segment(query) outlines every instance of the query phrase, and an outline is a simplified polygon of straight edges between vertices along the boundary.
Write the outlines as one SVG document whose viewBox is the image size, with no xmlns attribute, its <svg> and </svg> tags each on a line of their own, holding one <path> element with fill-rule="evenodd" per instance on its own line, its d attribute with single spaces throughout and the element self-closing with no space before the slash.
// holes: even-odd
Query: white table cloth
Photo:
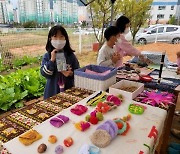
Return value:
<svg viewBox="0 0 180 154">
<path fill-rule="evenodd" d="M 38 131 L 43 137 L 39 140 L 28 146 L 24 146 L 23 144 L 19 142 L 18 137 L 17 137 L 6 143 L 3 145 L 13 154 L 34 154 L 38 153 L 37 149 L 40 144 L 45 143 L 47 146 L 47 150 L 44 154 L 54 154 L 55 148 L 58 144 L 63 145 L 64 149 L 64 154 L 77 154 L 79 149 L 84 143 L 93 145 L 92 144 L 89 137 L 96 129 L 99 124 L 101 124 L 107 120 L 119 117 L 120 118 L 129 114 L 128 108 L 129 104 L 134 101 L 125 100 L 118 108 L 109 112 L 104 115 L 104 120 L 96 125 L 92 125 L 89 129 L 84 132 L 81 132 L 74 127 L 74 122 L 78 122 L 85 119 L 83 118 L 89 113 L 94 110 L 94 107 L 88 107 L 88 111 L 84 114 L 80 116 L 75 115 L 70 112 L 70 108 L 64 110 L 58 114 L 67 115 L 71 120 L 66 124 L 59 128 L 55 128 L 49 123 L 50 119 L 47 120 L 39 125 L 33 128 Z M 118 136 L 105 148 L 101 148 L 101 154 L 139 154 L 141 151 L 147 154 L 149 153 L 149 149 L 144 144 L 148 145 L 152 148 L 154 145 L 154 138 L 147 137 L 151 131 L 152 127 L 156 128 L 158 132 L 158 137 L 160 137 L 164 125 L 164 121 L 166 117 L 167 113 L 165 110 L 147 105 L 142 104 L 148 108 L 145 111 L 142 115 L 136 115 L 132 114 L 132 118 L 129 122 L 130 126 L 130 129 L 126 135 L 127 136 Z M 64 147 L 63 140 L 68 137 L 72 137 L 75 143 L 70 147 Z M 58 139 L 57 143 L 53 144 L 48 142 L 48 137 L 51 135 L 55 135 Z M 97 93 L 97 92 L 86 98 L 78 103 L 85 105 L 87 100 L 91 97 Z"/>
</svg>

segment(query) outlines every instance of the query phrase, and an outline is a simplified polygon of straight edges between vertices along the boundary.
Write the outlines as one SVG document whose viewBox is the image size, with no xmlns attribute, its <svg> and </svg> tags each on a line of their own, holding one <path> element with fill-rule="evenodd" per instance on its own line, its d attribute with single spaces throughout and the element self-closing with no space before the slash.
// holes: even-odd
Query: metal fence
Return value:
<svg viewBox="0 0 180 154">
<path fill-rule="evenodd" d="M 48 33 L 49 29 L 42 28 L 26 29 L 22 28 L 18 29 L 14 28 L 12 29 L 6 29 L 4 30 L 0 29 L 0 44 L 1 48 L 0 49 L 0 53 L 3 54 L 3 52 L 9 52 L 16 56 L 20 56 L 27 55 L 36 56 L 41 55 L 46 52 L 45 47 L 47 40 Z M 68 28 L 65 30 L 67 30 L 72 48 L 78 53 L 86 51 L 92 51 L 92 46 L 95 41 L 96 43 L 96 40 L 94 34 L 82 33 L 82 35 L 79 34 L 81 33 L 76 33 L 77 29 Z"/>
</svg>

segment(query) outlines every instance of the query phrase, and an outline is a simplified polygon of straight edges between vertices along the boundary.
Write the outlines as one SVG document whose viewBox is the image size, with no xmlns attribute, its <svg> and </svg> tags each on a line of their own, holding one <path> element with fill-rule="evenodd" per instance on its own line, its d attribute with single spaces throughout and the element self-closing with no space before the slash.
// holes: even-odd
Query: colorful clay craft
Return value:
<svg viewBox="0 0 180 154">
<path fill-rule="evenodd" d="M 108 95 L 106 99 L 107 101 L 112 102 L 116 105 L 118 106 L 121 105 L 122 102 L 121 101 L 117 96 L 112 95 Z"/>
<path fill-rule="evenodd" d="M 90 124 L 89 123 L 84 121 L 79 121 L 81 122 L 75 123 L 75 126 L 78 130 L 83 131 L 87 130 L 90 126 Z"/>
<path fill-rule="evenodd" d="M 130 128 L 130 127 L 129 123 L 124 121 L 121 119 L 116 119 L 114 120 L 118 127 L 118 135 L 126 135 L 128 131 Z"/>
<path fill-rule="evenodd" d="M 53 135 L 50 135 L 48 139 L 49 142 L 53 144 L 57 142 L 57 137 Z"/>
<path fill-rule="evenodd" d="M 91 123 L 92 124 L 96 124 L 99 122 L 97 121 L 102 121 L 103 119 L 104 118 L 102 113 L 95 110 L 96 111 L 91 112 L 90 115 L 86 115 L 85 120 Z"/>
<path fill-rule="evenodd" d="M 147 75 L 140 75 L 140 80 L 146 82 L 151 82 L 153 79 L 151 76 Z"/>
<path fill-rule="evenodd" d="M 113 110 L 117 108 L 117 104 L 116 106 L 113 102 L 111 102 L 105 101 L 107 102 L 103 102 L 105 103 L 110 106 L 110 107 L 109 111 Z"/>
<path fill-rule="evenodd" d="M 64 140 L 64 144 L 66 147 L 70 147 L 73 143 L 73 139 L 70 137 L 69 137 Z"/>
<path fill-rule="evenodd" d="M 41 134 L 40 134 L 35 130 L 29 130 L 29 131 L 20 136 L 19 137 L 19 141 L 23 144 L 27 146 L 32 144 L 34 142 L 42 138 Z"/>
<path fill-rule="evenodd" d="M 102 121 L 104 118 L 102 113 L 101 112 L 97 112 L 96 115 L 97 119 L 100 121 Z"/>
<path fill-rule="evenodd" d="M 130 120 L 131 118 L 131 114 L 127 114 L 129 115 L 123 117 L 122 120 L 125 122 Z"/>
<path fill-rule="evenodd" d="M 98 147 L 87 145 L 89 144 L 86 144 L 82 145 L 82 146 L 79 151 L 78 154 L 100 154 L 100 149 Z"/>
<path fill-rule="evenodd" d="M 97 131 L 99 129 L 107 131 L 111 136 L 112 140 L 113 139 L 117 136 L 118 132 L 118 128 L 116 124 L 113 120 L 107 120 L 107 121 L 97 127 Z"/>
<path fill-rule="evenodd" d="M 175 95 L 172 94 L 167 92 L 163 92 L 152 90 L 145 90 L 135 98 L 135 102 L 136 101 L 147 104 L 157 107 L 164 108 L 162 109 L 167 109 L 170 107 L 168 106 L 174 105 Z"/>
<path fill-rule="evenodd" d="M 99 129 L 100 130 L 96 130 L 92 135 L 91 137 L 90 135 L 91 142 L 98 147 L 103 148 L 110 144 L 111 140 L 111 136 L 107 131 Z"/>
<path fill-rule="evenodd" d="M 88 108 L 85 106 L 81 105 L 77 105 L 69 111 L 71 111 L 71 112 L 77 115 L 81 115 L 86 112 Z"/>
<path fill-rule="evenodd" d="M 118 132 L 118 128 L 116 124 L 113 120 L 107 120 L 107 121 L 97 127 L 96 131 L 94 132 L 90 138 L 91 138 L 92 143 L 99 147 L 106 147 L 111 141 L 113 139 L 117 136 Z"/>
<path fill-rule="evenodd" d="M 101 91 L 102 92 L 100 92 L 97 94 L 95 94 L 97 95 L 91 98 L 87 101 L 87 105 L 91 106 L 95 106 L 100 102 L 104 101 L 106 98 L 106 93 Z"/>
<path fill-rule="evenodd" d="M 55 154 L 62 154 L 64 150 L 63 151 L 63 146 L 59 145 L 55 148 Z"/>
<path fill-rule="evenodd" d="M 130 104 L 128 109 L 130 113 L 135 114 L 136 114 L 140 115 L 144 113 L 144 107 L 140 105 L 134 104 Z"/>
<path fill-rule="evenodd" d="M 89 120 L 90 123 L 95 125 L 96 124 L 98 123 L 98 118 L 93 116 L 91 116 Z"/>
<path fill-rule="evenodd" d="M 46 144 L 42 144 L 40 145 L 39 145 L 37 150 L 39 154 L 40 153 L 44 153 L 47 149 L 47 148 Z"/>
<path fill-rule="evenodd" d="M 103 102 L 99 102 L 97 105 L 96 109 L 98 112 L 105 113 L 109 111 L 110 109 L 110 107 L 107 103 Z"/>
<path fill-rule="evenodd" d="M 51 126 L 52 125 L 55 127 L 59 128 L 60 127 L 69 121 L 69 118 L 63 115 L 58 115 L 57 117 L 50 119 Z"/>
</svg>

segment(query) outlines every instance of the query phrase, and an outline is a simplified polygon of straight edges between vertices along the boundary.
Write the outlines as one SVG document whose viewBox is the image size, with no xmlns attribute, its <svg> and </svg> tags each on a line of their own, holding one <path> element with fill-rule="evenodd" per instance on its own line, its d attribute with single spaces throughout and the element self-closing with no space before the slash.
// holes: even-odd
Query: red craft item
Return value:
<svg viewBox="0 0 180 154">
<path fill-rule="evenodd" d="M 110 106 L 108 104 L 100 102 L 101 103 L 98 103 L 96 110 L 102 113 L 105 113 L 109 111 L 110 110 Z"/>
<path fill-rule="evenodd" d="M 97 124 L 98 122 L 98 118 L 93 116 L 91 116 L 90 119 L 90 123 L 93 124 Z"/>
<path fill-rule="evenodd" d="M 153 78 L 148 75 L 142 75 L 141 77 L 140 75 L 140 80 L 146 82 L 151 82 Z"/>
<path fill-rule="evenodd" d="M 118 127 L 118 129 L 122 129 L 123 128 L 123 124 L 119 122 L 117 123 L 116 123 Z"/>
<path fill-rule="evenodd" d="M 70 147 L 73 143 L 73 139 L 70 137 L 69 137 L 64 140 L 64 144 L 66 147 Z"/>
</svg>

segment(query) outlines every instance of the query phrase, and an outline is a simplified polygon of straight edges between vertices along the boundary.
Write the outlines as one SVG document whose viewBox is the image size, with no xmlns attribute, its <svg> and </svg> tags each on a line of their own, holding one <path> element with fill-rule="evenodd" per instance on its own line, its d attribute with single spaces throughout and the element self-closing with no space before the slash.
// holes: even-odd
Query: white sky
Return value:
<svg viewBox="0 0 180 154">
<path fill-rule="evenodd" d="M 19 0 L 11 0 L 12 4 L 13 2 L 13 7 L 16 8 L 17 6 L 17 1 Z"/>
</svg>

